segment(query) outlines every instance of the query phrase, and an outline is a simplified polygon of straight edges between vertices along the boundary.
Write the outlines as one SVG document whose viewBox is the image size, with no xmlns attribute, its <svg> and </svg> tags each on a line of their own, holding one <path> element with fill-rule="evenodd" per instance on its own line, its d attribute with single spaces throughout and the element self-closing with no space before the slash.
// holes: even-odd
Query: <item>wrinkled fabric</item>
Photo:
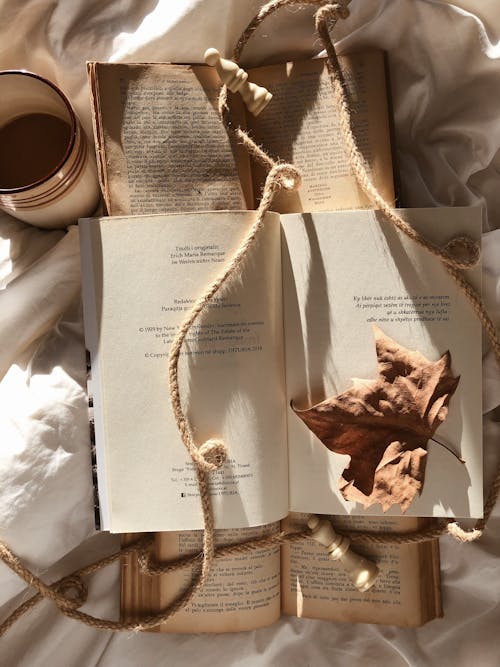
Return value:
<svg viewBox="0 0 500 667">
<path fill-rule="evenodd" d="M 77 231 L 41 231 L 0 213 L 0 536 L 35 570 L 49 581 L 117 548 L 117 537 L 94 532 L 85 386 L 85 371 Z M 337 26 L 335 33 L 340 51 L 381 48 L 388 52 L 401 202 L 404 206 L 467 205 L 483 205 L 483 297 L 495 322 L 500 322 L 500 14 L 496 0 L 463 0 L 454 4 L 432 0 L 353 0 L 351 17 Z M 444 617 L 416 630 L 284 618 L 272 627 L 253 632 L 215 637 L 118 633 L 94 630 L 62 616 L 51 603 L 44 602 L 18 622 L 0 641 L 0 662 L 10 667 L 57 667 L 179 665 L 297 666 L 358 665 L 458 667 L 473 664 L 492 667 L 499 664 L 500 590 L 500 512 L 498 507 L 483 539 L 471 545 L 459 545 L 447 537 L 441 540 Z M 237 37 L 262 4 L 257 0 L 35 0 L 0 0 L 0 69 L 26 68 L 51 78 L 69 95 L 90 137 L 91 126 L 85 60 L 197 62 L 210 45 L 229 55 Z M 293 7 L 268 20 L 253 37 L 243 56 L 244 63 L 254 65 L 309 55 L 319 48 L 312 31 L 311 9 Z M 498 458 L 500 381 L 493 356 L 486 343 L 484 356 L 485 484 L 491 481 Z M 116 565 L 92 578 L 86 611 L 114 619 L 119 613 L 119 573 Z M 4 566 L 0 564 L 0 619 L 28 596 L 23 583 Z"/>
</svg>

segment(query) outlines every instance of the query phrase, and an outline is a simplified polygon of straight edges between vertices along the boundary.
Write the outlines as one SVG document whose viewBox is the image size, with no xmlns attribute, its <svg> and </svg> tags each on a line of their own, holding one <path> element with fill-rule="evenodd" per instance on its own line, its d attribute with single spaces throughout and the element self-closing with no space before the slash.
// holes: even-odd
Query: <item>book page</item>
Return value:
<svg viewBox="0 0 500 667">
<path fill-rule="evenodd" d="M 208 580 L 190 603 L 156 630 L 162 632 L 236 632 L 255 629 L 269 625 L 277 620 L 281 613 L 280 590 L 280 546 L 274 546 L 224 557 L 216 560 Z M 134 618 L 134 614 L 156 613 L 165 608 L 188 586 L 197 570 L 194 566 L 152 578 L 155 583 L 151 590 L 142 587 L 143 594 L 140 607 L 125 596 L 122 600 L 122 608 L 126 610 L 127 618 Z M 202 547 L 202 531 L 183 531 L 176 533 L 156 534 L 154 557 L 159 562 L 169 561 L 188 554 L 198 553 Z M 216 531 L 216 545 L 227 545 L 262 537 L 279 532 L 279 522 L 268 525 L 249 528 Z"/>
<path fill-rule="evenodd" d="M 91 354 L 98 466 L 104 479 L 99 478 L 99 492 L 108 516 L 103 516 L 103 527 L 114 532 L 136 532 L 201 528 L 203 524 L 195 469 L 181 440 L 169 401 L 168 360 L 171 342 L 191 307 L 233 255 L 255 219 L 254 212 L 213 212 L 201 214 L 80 220 L 83 282 L 92 288 L 84 290 L 86 341 Z M 179 359 L 180 389 L 183 405 L 198 446 L 210 438 L 222 438 L 228 450 L 228 460 L 222 469 L 210 475 L 210 491 L 217 528 L 243 527 L 273 522 L 285 516 L 288 510 L 287 465 L 283 353 L 279 217 L 268 213 L 264 227 L 235 281 L 218 293 L 190 330 Z"/>
<path fill-rule="evenodd" d="M 284 613 L 301 617 L 353 623 L 376 623 L 401 626 L 418 626 L 431 619 L 442 615 L 439 581 L 439 542 L 435 540 L 417 545 L 351 545 L 354 551 L 372 560 L 378 565 L 380 572 L 374 586 L 364 593 L 358 592 L 339 563 L 329 559 L 327 550 L 312 539 L 284 545 L 282 552 L 281 580 L 282 584 L 282 608 Z M 418 519 L 387 517 L 373 518 L 349 517 L 331 517 L 334 526 L 340 530 L 366 530 L 384 532 L 403 532 L 416 530 L 423 521 Z M 287 528 L 297 530 L 304 526 L 304 516 L 293 514 L 287 522 Z"/>
<path fill-rule="evenodd" d="M 371 204 L 358 186 L 350 168 L 344 145 L 325 58 L 253 69 L 250 73 L 251 80 L 266 87 L 273 95 L 272 101 L 256 119 L 247 113 L 247 124 L 257 142 L 272 156 L 294 164 L 301 172 L 302 186 L 297 193 L 283 193 L 273 203 L 273 209 L 282 213 L 339 209 L 370 208 Z M 373 181 L 387 201 L 394 202 L 394 191 L 384 58 L 383 52 L 369 51 L 364 53 L 342 56 L 340 60 L 348 91 L 355 137 L 371 173 Z M 254 162 L 254 193 L 259 193 L 265 174 Z"/>
<path fill-rule="evenodd" d="M 406 513 L 413 516 L 481 517 L 482 511 L 481 325 L 464 295 L 438 259 L 399 232 L 376 211 L 349 211 L 282 216 L 283 242 L 284 327 L 285 333 L 287 396 L 297 410 L 307 409 L 352 387 L 354 378 L 360 387 L 376 380 L 379 376 L 375 346 L 375 325 L 401 347 L 418 351 L 433 363 L 449 350 L 452 376 L 460 380 L 449 402 L 447 416 L 434 435 L 439 442 L 424 440 L 421 446 L 426 448 L 424 483 L 421 494 L 413 499 Z M 330 451 L 289 406 L 288 411 L 288 431 L 291 510 L 318 513 L 381 515 L 384 511 L 380 502 L 365 508 L 361 502 L 345 500 L 338 486 L 369 453 L 359 454 L 356 461 L 350 454 Z M 400 211 L 405 218 L 426 237 L 440 246 L 457 236 L 467 235 L 480 243 L 481 216 L 479 208 L 429 208 Z M 481 271 L 479 267 L 466 272 L 467 279 L 480 291 Z M 402 515 L 401 505 L 393 504 L 386 514 Z M 388 443 L 405 439 L 406 430 L 399 436 L 388 433 Z M 395 419 L 408 408 L 394 406 Z M 338 425 L 332 424 L 332 439 Z M 372 427 L 381 426 L 373 417 Z M 372 413 L 377 413 L 375 396 Z"/>
<path fill-rule="evenodd" d="M 94 122 L 100 178 L 107 210 L 110 215 L 140 214 L 202 210 L 242 209 L 251 207 L 252 197 L 248 157 L 246 151 L 231 141 L 218 115 L 217 104 L 220 82 L 213 68 L 202 66 L 176 65 L 164 63 L 137 64 L 90 63 L 89 74 L 94 111 Z M 235 102 L 235 115 L 241 109 L 239 97 Z M 245 122 L 242 115 L 238 122 Z"/>
</svg>

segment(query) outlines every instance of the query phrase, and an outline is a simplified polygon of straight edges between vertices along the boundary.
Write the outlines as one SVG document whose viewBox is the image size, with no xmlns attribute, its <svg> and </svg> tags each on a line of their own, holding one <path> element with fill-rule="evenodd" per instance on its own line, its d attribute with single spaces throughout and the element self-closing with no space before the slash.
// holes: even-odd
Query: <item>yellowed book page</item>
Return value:
<svg viewBox="0 0 500 667">
<path fill-rule="evenodd" d="M 139 214 L 201 210 L 242 209 L 251 208 L 252 196 L 248 157 L 244 149 L 231 142 L 217 112 L 217 99 L 220 83 L 213 68 L 202 66 L 178 65 L 164 63 L 150 64 L 126 64 L 92 63 L 90 67 L 94 112 L 98 116 L 96 138 L 98 148 L 100 175 L 106 207 L 110 215 Z M 238 117 L 240 99 L 235 100 L 235 112 Z"/>
<path fill-rule="evenodd" d="M 215 561 L 211 575 L 202 589 L 184 609 L 157 629 L 162 632 L 235 632 L 255 629 L 269 625 L 280 618 L 280 547 L 256 549 L 230 557 L 225 557 Z M 197 531 L 157 534 L 155 554 L 157 560 L 161 561 L 173 559 L 186 554 L 198 553 L 202 545 L 202 533 Z M 193 569 L 189 567 L 157 578 L 153 596 L 153 613 L 165 607 L 183 590 L 188 586 L 193 574 Z M 220 530 L 216 532 L 216 543 L 222 545 L 232 544 L 278 532 L 279 524 L 274 524 L 247 529 Z"/>
<path fill-rule="evenodd" d="M 282 608 L 284 613 L 295 616 L 345 622 L 375 623 L 402 626 L 418 626 L 434 617 L 442 615 L 439 582 L 439 558 L 435 547 L 429 543 L 423 548 L 419 545 L 389 545 L 351 546 L 355 551 L 375 561 L 381 570 L 374 587 L 364 593 L 358 592 L 339 563 L 330 560 L 326 549 L 312 539 L 285 545 L 282 551 Z M 398 532 L 415 530 L 419 525 L 419 518 L 382 518 L 342 517 L 330 517 L 338 529 Z M 287 528 L 298 529 L 304 525 L 304 516 L 293 514 L 287 522 Z"/>
<path fill-rule="evenodd" d="M 255 220 L 255 212 L 239 211 L 80 220 L 86 337 L 91 356 L 99 488 L 104 529 L 120 532 L 196 529 L 204 525 L 194 465 L 179 435 L 169 397 L 168 365 L 171 342 L 193 304 L 230 260 Z M 281 519 L 288 513 L 288 483 L 286 437 L 279 215 L 268 212 L 261 235 L 240 269 L 239 278 L 222 290 L 195 322 L 181 351 L 179 362 L 180 393 L 197 445 L 211 438 L 222 438 L 229 452 L 225 466 L 210 476 L 210 490 L 217 528 L 257 526 Z"/>
<path fill-rule="evenodd" d="M 105 160 L 103 134 L 100 109 L 101 109 L 100 96 L 100 92 L 97 83 L 95 71 L 98 63 L 94 62 L 87 62 L 87 73 L 91 106 L 91 114 L 93 129 L 97 168 L 98 175 L 101 192 L 105 203 L 109 202 L 109 198 L 107 182 L 107 172 Z"/>
<path fill-rule="evenodd" d="M 283 193 L 273 204 L 273 209 L 282 213 L 339 209 L 368 208 L 372 206 L 359 187 L 351 171 L 344 145 L 325 59 L 316 59 L 255 69 L 250 72 L 250 79 L 268 88 L 273 95 L 272 101 L 257 118 L 247 115 L 247 123 L 257 141 L 273 156 L 292 163 L 301 171 L 302 185 L 297 193 Z M 391 203 L 394 199 L 394 191 L 387 98 L 383 52 L 371 51 L 340 58 L 349 94 L 355 137 L 368 165 L 374 182 L 384 197 Z M 263 176 L 262 169 L 254 165 L 254 192 L 259 194 Z"/>
</svg>

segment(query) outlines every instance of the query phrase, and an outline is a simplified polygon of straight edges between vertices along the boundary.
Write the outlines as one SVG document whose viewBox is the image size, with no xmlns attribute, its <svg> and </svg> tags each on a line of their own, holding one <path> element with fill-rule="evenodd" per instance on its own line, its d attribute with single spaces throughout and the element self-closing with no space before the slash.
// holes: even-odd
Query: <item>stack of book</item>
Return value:
<svg viewBox="0 0 500 667">
<path fill-rule="evenodd" d="M 273 101 L 257 119 L 247 115 L 237 96 L 231 99 L 233 122 L 243 126 L 274 156 L 291 162 L 303 172 L 299 191 L 280 195 L 239 278 L 214 299 L 192 328 L 181 354 L 181 393 L 198 442 L 221 436 L 230 452 L 225 466 L 210 478 L 218 544 L 228 544 L 303 524 L 305 512 L 335 515 L 335 526 L 349 530 L 414 531 L 433 516 L 479 516 L 482 510 L 480 381 L 481 331 L 465 300 L 439 262 L 381 220 L 357 185 L 344 150 L 324 59 L 252 69 L 249 78 L 273 92 Z M 211 68 L 200 65 L 89 63 L 99 174 L 108 217 L 80 221 L 86 339 L 93 363 L 90 384 L 93 399 L 102 528 L 125 534 L 125 543 L 144 530 L 155 533 L 154 558 L 163 561 L 200 550 L 202 524 L 195 474 L 170 412 L 167 371 L 170 342 L 193 303 L 230 258 L 252 222 L 265 175 L 225 130 L 217 113 L 218 77 Z M 157 629 L 166 632 L 223 632 L 253 629 L 275 622 L 281 613 L 340 621 L 419 625 L 441 614 L 438 542 L 358 549 L 377 560 L 382 574 L 368 593 L 359 593 L 318 544 L 306 540 L 217 560 L 209 582 L 186 607 Z M 449 349 L 454 374 L 461 376 L 439 435 L 466 461 L 464 465 L 435 443 L 428 444 L 426 482 L 408 508 L 393 504 L 386 513 L 375 503 L 368 507 L 347 498 L 339 482 L 351 463 L 348 455 L 330 452 L 295 412 L 347 391 L 355 376 L 374 381 L 378 373 L 373 323 L 401 345 L 434 361 Z M 356 137 L 377 187 L 388 201 L 395 201 L 384 55 L 373 51 L 341 58 L 350 98 Z M 156 578 L 141 574 L 135 555 L 122 562 L 122 615 L 129 620 L 161 611 L 190 582 L 190 568 Z M 440 245 L 459 233 L 480 239 L 480 214 L 464 209 L 410 209 L 403 214 L 412 225 Z M 477 268 L 469 279 L 479 281 Z"/>
</svg>

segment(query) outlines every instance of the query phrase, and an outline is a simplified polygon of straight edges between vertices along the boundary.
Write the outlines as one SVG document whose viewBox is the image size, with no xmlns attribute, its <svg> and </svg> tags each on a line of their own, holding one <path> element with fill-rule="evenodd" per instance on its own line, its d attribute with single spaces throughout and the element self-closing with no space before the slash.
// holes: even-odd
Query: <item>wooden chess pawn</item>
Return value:
<svg viewBox="0 0 500 667">
<path fill-rule="evenodd" d="M 355 586 L 360 592 L 364 592 L 373 586 L 379 573 L 379 568 L 371 561 L 357 554 L 349 549 L 350 541 L 347 537 L 336 534 L 330 522 L 326 519 L 321 519 L 315 515 L 311 515 L 308 520 L 307 524 L 311 531 L 311 537 L 327 548 L 330 559 L 339 561 L 348 574 Z"/>
<path fill-rule="evenodd" d="M 204 55 L 204 59 L 207 64 L 215 67 L 221 80 L 231 92 L 239 92 L 245 104 L 250 112 L 255 116 L 259 115 L 262 111 L 272 99 L 272 94 L 265 88 L 257 85 L 248 81 L 248 74 L 235 63 L 232 61 L 221 57 L 218 51 L 214 48 L 208 48 Z"/>
</svg>

